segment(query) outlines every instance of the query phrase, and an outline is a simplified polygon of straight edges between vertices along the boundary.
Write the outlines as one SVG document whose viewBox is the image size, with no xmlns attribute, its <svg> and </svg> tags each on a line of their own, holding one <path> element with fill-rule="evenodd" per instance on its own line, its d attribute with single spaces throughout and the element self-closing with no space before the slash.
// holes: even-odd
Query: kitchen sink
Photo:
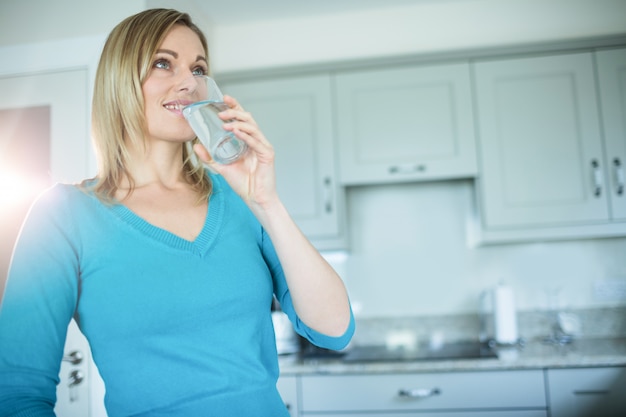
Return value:
<svg viewBox="0 0 626 417">
<path fill-rule="evenodd" d="M 342 360 L 348 362 L 416 361 L 449 360 L 478 359 L 498 358 L 497 353 L 486 344 L 472 341 L 460 342 L 448 343 L 436 348 L 431 348 L 427 345 L 418 347 L 414 349 L 398 348 L 390 349 L 385 346 L 355 346 L 351 348 L 343 355 Z"/>
</svg>

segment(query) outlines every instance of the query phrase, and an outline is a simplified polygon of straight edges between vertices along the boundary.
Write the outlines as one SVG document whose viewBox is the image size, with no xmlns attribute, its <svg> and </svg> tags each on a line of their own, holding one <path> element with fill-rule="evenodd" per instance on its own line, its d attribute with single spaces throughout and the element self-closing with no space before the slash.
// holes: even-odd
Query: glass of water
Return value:
<svg viewBox="0 0 626 417">
<path fill-rule="evenodd" d="M 209 152 L 215 161 L 222 164 L 228 164 L 234 162 L 242 156 L 247 149 L 246 143 L 237 138 L 233 133 L 225 130 L 222 127 L 225 122 L 219 118 L 218 113 L 229 108 L 224 102 L 223 95 L 214 80 L 208 76 L 203 76 L 198 79 L 199 84 L 198 89 L 200 100 L 187 106 L 183 110 L 183 114 L 201 142 Z"/>
</svg>

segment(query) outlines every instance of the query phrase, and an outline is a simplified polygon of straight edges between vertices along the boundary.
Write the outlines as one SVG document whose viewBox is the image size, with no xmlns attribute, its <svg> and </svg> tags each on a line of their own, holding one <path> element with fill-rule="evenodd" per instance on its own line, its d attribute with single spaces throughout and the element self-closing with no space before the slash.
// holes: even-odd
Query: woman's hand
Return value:
<svg viewBox="0 0 626 417">
<path fill-rule="evenodd" d="M 194 149 L 199 158 L 213 170 L 223 176 L 233 189 L 254 211 L 267 209 L 269 205 L 278 201 L 276 186 L 274 164 L 274 149 L 261 131 L 250 113 L 245 111 L 242 107 L 233 97 L 226 95 L 223 100 L 230 108 L 220 113 L 219 117 L 225 121 L 223 129 L 233 132 L 235 136 L 247 144 L 248 149 L 242 157 L 233 163 L 225 165 L 214 161 L 204 146 L 200 144 L 195 144 Z"/>
</svg>

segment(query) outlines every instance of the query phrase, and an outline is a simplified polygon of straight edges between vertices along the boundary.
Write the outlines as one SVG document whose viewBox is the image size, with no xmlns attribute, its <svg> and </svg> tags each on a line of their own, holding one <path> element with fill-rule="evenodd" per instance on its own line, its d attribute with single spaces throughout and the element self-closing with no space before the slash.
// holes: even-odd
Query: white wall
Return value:
<svg viewBox="0 0 626 417">
<path fill-rule="evenodd" d="M 214 30 L 215 43 L 212 53 L 215 72 L 226 72 L 268 67 L 298 65 L 339 60 L 347 60 L 453 50 L 468 48 L 571 39 L 626 33 L 626 0 L 442 0 L 432 1 L 416 0 L 414 5 L 359 12 L 338 13 L 324 17 L 308 17 L 297 19 L 277 19 L 260 23 L 245 23 L 233 25 L 215 25 Z"/>
<path fill-rule="evenodd" d="M 12 45 L 94 35 L 105 35 L 124 17 L 149 7 L 173 7 L 189 12 L 209 36 L 214 72 L 226 72 L 280 66 L 303 65 L 313 63 L 445 51 L 458 49 L 582 38 L 626 33 L 626 0 L 417 0 L 410 6 L 386 7 L 382 0 L 379 10 L 336 13 L 326 16 L 267 20 L 261 23 L 221 24 L 210 17 L 211 3 L 204 0 L 54 0 L 0 0 L 0 45 Z"/>
<path fill-rule="evenodd" d="M 0 0 L 0 46 L 35 43 L 63 39 L 107 34 L 115 25 L 124 18 L 143 9 L 146 0 L 108 0 L 104 1 L 84 0 Z"/>
<path fill-rule="evenodd" d="M 479 292 L 502 281 L 514 288 L 518 310 L 542 310 L 549 307 L 549 297 L 556 292 L 560 306 L 566 308 L 586 308 L 624 305 L 626 299 L 608 299 L 596 296 L 594 284 L 610 279 L 626 282 L 626 238 L 562 241 L 471 247 L 467 242 L 468 225 L 475 217 L 474 190 L 471 180 L 450 181 L 348 188 L 348 217 L 350 221 L 350 250 L 346 259 L 335 263 L 346 279 L 355 309 L 361 317 L 452 314 L 477 312 Z"/>
</svg>

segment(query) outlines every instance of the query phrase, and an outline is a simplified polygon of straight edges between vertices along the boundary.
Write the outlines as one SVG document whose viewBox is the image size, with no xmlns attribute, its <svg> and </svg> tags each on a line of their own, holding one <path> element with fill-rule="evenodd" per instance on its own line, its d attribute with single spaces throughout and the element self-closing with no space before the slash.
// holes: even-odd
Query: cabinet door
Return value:
<svg viewBox="0 0 626 417">
<path fill-rule="evenodd" d="M 605 169 L 600 132 L 592 55 L 588 53 L 581 53 L 480 62 L 475 64 L 475 80 L 481 162 L 480 187 L 483 221 L 487 229 L 573 225 L 594 222 L 608 222 L 609 214 L 604 182 Z"/>
<path fill-rule="evenodd" d="M 361 184 L 474 176 L 476 172 L 476 154 L 468 64 L 450 64 L 343 73 L 336 76 L 338 131 L 340 150 L 341 181 L 346 184 Z"/>
<path fill-rule="evenodd" d="M 586 417 L 593 416 L 614 417 L 626 415 L 626 398 L 624 394 L 626 390 L 626 368 L 620 367 L 600 368 L 548 370 L 549 405 L 552 417 Z"/>
<path fill-rule="evenodd" d="M 286 406 L 289 411 L 291 417 L 298 417 L 299 406 L 297 392 L 297 376 L 280 376 L 277 383 L 277 387 L 280 394 Z"/>
<path fill-rule="evenodd" d="M 606 164 L 609 169 L 609 180 L 607 186 L 607 192 L 611 201 L 612 216 L 614 220 L 626 220 L 626 186 L 625 181 L 626 169 L 626 113 L 626 49 L 610 50 L 596 52 L 598 71 L 602 113 L 607 156 Z"/>
<path fill-rule="evenodd" d="M 246 81 L 223 83 L 222 90 L 236 98 L 244 108 L 252 114 L 262 131 L 274 147 L 276 155 L 276 170 L 278 191 L 288 210 L 305 234 L 312 240 L 337 237 L 340 233 L 340 213 L 342 203 L 340 189 L 336 181 L 330 93 L 330 79 L 328 75 L 269 80 Z"/>
</svg>

